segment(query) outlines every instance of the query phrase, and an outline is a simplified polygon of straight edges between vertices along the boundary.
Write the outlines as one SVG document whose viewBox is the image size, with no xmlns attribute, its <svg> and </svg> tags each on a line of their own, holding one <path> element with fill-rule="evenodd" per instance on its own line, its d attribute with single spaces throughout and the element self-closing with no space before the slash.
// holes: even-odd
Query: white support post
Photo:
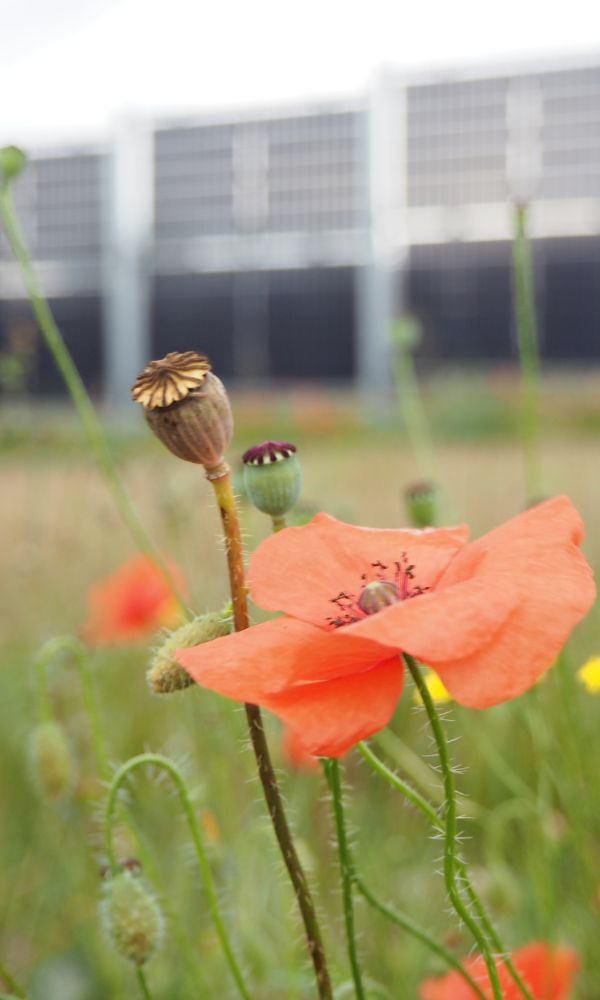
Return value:
<svg viewBox="0 0 600 1000">
<path fill-rule="evenodd" d="M 129 118 L 117 122 L 111 152 L 108 158 L 106 181 L 106 230 L 104 243 L 103 277 L 105 398 L 112 408 L 124 408 L 130 401 L 130 387 L 136 376 L 150 359 L 150 285 L 149 262 L 153 222 L 153 154 L 152 133 L 148 124 Z"/>
</svg>

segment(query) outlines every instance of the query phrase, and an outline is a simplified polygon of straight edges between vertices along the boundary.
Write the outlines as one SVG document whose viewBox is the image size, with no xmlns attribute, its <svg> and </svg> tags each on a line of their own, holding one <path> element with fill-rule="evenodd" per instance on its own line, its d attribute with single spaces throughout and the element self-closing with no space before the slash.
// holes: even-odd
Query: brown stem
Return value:
<svg viewBox="0 0 600 1000">
<path fill-rule="evenodd" d="M 249 731 L 266 802 L 282 855 L 293 886 L 304 923 L 308 948 L 314 967 L 319 997 L 323 1000 L 333 1000 L 332 988 L 316 912 L 305 873 L 299 860 L 285 813 L 262 722 L 260 708 L 256 705 L 246 703 L 245 708 Z M 240 631 L 249 627 L 242 543 L 238 516 L 229 472 L 221 477 L 210 480 L 214 488 L 221 515 L 225 535 L 235 631 Z"/>
</svg>

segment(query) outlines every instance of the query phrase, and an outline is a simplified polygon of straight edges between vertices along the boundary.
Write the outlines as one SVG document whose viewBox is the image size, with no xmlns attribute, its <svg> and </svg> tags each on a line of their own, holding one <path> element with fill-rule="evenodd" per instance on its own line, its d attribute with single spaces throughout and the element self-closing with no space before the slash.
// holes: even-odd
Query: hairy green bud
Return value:
<svg viewBox="0 0 600 1000">
<path fill-rule="evenodd" d="M 129 870 L 125 870 L 108 879 L 104 886 L 99 908 L 100 917 L 105 933 L 117 952 L 126 959 L 138 965 L 144 965 L 159 948 L 164 935 L 164 917 L 154 894 L 145 881 L 143 877 Z"/>
<path fill-rule="evenodd" d="M 186 688 L 194 684 L 193 679 L 174 658 L 175 650 L 199 645 L 228 634 L 232 631 L 232 620 L 228 608 L 221 612 L 210 613 L 200 616 L 168 633 L 161 645 L 155 648 L 146 677 L 151 691 L 157 694 L 169 694 Z"/>
<path fill-rule="evenodd" d="M 299 497 L 302 481 L 301 467 L 297 457 L 295 445 L 283 442 L 268 441 L 249 449 L 243 454 L 245 487 L 249 499 L 259 510 L 274 517 L 282 517 L 294 506 Z"/>
<path fill-rule="evenodd" d="M 439 498 L 438 490 L 435 484 L 429 481 L 422 481 L 409 486 L 405 493 L 405 499 L 408 518 L 412 526 L 419 528 L 431 527 L 437 523 L 437 513 Z"/>
<path fill-rule="evenodd" d="M 75 771 L 72 755 L 62 726 L 56 722 L 50 721 L 39 725 L 33 733 L 30 752 L 32 769 L 35 781 L 42 796 L 55 801 L 63 799 L 69 795 L 74 785 Z"/>
</svg>

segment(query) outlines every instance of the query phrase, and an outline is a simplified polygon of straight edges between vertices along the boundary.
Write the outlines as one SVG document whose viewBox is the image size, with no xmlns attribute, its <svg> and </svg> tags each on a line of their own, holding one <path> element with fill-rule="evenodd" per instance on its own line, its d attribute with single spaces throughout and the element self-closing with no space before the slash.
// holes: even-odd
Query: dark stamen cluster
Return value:
<svg viewBox="0 0 600 1000">
<path fill-rule="evenodd" d="M 325 619 L 329 627 L 338 628 L 351 624 L 366 617 L 366 613 L 361 604 L 361 598 L 367 586 L 375 581 L 388 584 L 396 590 L 399 601 L 410 599 L 421 595 L 426 592 L 429 588 L 413 584 L 416 565 L 409 563 L 406 552 L 402 552 L 399 560 L 394 561 L 392 579 L 386 574 L 390 567 L 379 559 L 370 564 L 371 570 L 360 575 L 360 591 L 359 595 L 349 592 L 343 591 L 329 600 L 337 609 L 338 613 Z"/>
</svg>

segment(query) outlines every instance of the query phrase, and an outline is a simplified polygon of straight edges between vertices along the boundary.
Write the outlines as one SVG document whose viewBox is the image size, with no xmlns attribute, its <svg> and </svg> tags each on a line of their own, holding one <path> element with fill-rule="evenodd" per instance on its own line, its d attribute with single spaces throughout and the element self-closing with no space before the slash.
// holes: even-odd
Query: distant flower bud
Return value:
<svg viewBox="0 0 600 1000">
<path fill-rule="evenodd" d="M 408 518 L 412 526 L 419 528 L 431 527 L 437 523 L 437 512 L 439 496 L 436 485 L 429 481 L 420 481 L 408 487 L 405 493 L 405 498 Z"/>
<path fill-rule="evenodd" d="M 246 451 L 243 456 L 245 485 L 249 499 L 259 510 L 274 517 L 283 516 L 293 507 L 299 496 L 302 480 L 301 467 L 296 454 L 296 446 L 290 443 L 267 441 Z"/>
<path fill-rule="evenodd" d="M 7 146 L 0 149 L 0 186 L 4 186 L 18 176 L 24 168 L 26 161 L 26 157 L 22 150 L 14 146 Z"/>
<path fill-rule="evenodd" d="M 164 919 L 156 898 L 143 877 L 129 870 L 123 870 L 105 882 L 99 908 L 100 916 L 105 933 L 120 955 L 137 965 L 144 965 L 159 948 L 164 934 Z"/>
<path fill-rule="evenodd" d="M 194 352 L 177 353 L 172 351 L 163 359 L 150 362 L 136 380 L 132 388 L 132 398 L 143 406 L 145 418 L 154 433 L 171 452 L 183 460 L 204 465 L 208 478 L 218 478 L 228 471 L 223 459 L 233 433 L 233 420 L 228 397 L 223 384 L 212 372 L 207 358 Z"/>
<path fill-rule="evenodd" d="M 38 726 L 33 734 L 31 748 L 31 762 L 34 778 L 43 796 L 55 801 L 63 799 L 70 794 L 73 788 L 75 775 L 73 758 L 62 726 L 55 722 L 47 722 Z"/>
<path fill-rule="evenodd" d="M 174 652 L 178 649 L 193 647 L 228 634 L 232 631 L 232 617 L 225 612 L 206 614 L 186 623 L 175 631 L 169 632 L 161 645 L 154 650 L 147 676 L 147 681 L 152 692 L 158 694 L 169 694 L 186 688 L 194 684 L 193 679 L 174 658 Z"/>
</svg>

